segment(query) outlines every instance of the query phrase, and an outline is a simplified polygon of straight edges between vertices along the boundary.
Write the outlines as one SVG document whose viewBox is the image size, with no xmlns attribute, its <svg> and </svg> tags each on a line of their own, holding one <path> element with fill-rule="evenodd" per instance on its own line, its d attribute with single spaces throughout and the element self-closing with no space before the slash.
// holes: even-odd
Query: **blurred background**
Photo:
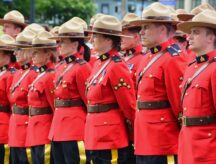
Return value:
<svg viewBox="0 0 216 164">
<path fill-rule="evenodd" d="M 142 10 L 147 6 L 153 2 L 158 1 L 166 5 L 169 5 L 176 9 L 177 8 L 183 8 L 189 11 L 196 6 L 204 2 L 208 2 L 209 3 L 216 8 L 216 0 L 0 0 L 0 17 L 3 18 L 4 14 L 11 10 L 15 9 L 21 12 L 25 17 L 27 23 L 32 23 L 34 22 L 42 24 L 46 24 L 50 26 L 60 25 L 71 18 L 77 16 L 89 22 L 90 18 L 97 13 L 101 13 L 113 15 L 121 19 L 127 12 L 131 12 L 135 13 L 141 17 Z"/>
</svg>

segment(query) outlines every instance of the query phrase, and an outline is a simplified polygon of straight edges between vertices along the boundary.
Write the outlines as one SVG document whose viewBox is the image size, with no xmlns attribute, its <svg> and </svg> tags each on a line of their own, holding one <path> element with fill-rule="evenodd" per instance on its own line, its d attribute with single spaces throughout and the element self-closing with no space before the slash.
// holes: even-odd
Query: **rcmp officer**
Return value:
<svg viewBox="0 0 216 164">
<path fill-rule="evenodd" d="M 25 25 L 25 20 L 23 15 L 18 11 L 14 10 L 11 11 L 5 14 L 3 19 L 0 19 L 0 24 L 3 25 L 3 31 L 4 33 L 9 35 L 13 37 L 13 38 L 17 38 L 16 37 L 27 25 L 26 23 Z"/>
<path fill-rule="evenodd" d="M 10 114 L 10 110 L 9 93 L 10 93 L 9 89 L 11 85 L 13 78 L 13 74 L 15 73 L 15 69 L 11 66 L 10 60 L 10 56 L 13 55 L 14 49 L 14 47 L 10 45 L 16 41 L 10 36 L 6 34 L 2 34 L 0 38 L 0 98 L 1 96 L 0 103 L 0 119 L 1 117 L 0 126 L 0 163 L 4 163 L 7 164 L 9 160 L 9 148 L 7 144 L 8 144 L 8 133 Z"/>
<path fill-rule="evenodd" d="M 84 60 L 80 56 L 80 49 L 83 48 L 85 53 L 84 38 L 84 31 L 83 27 L 79 24 L 73 21 L 69 21 L 60 26 L 58 36 L 52 38 L 60 40 L 59 41 L 61 56 L 62 54 L 64 58 L 64 62 L 57 68 L 54 82 L 55 88 L 55 110 L 52 124 L 49 135 L 49 138 L 52 142 L 52 148 L 54 160 L 55 163 L 64 164 L 70 164 L 89 163 L 87 155 L 89 155 L 85 152 L 84 141 L 84 128 L 86 120 L 86 105 L 87 101 L 85 95 L 85 84 L 86 80 L 90 74 L 91 70 L 91 66 Z"/>
<path fill-rule="evenodd" d="M 134 83 L 134 89 L 136 86 L 136 72 L 140 62 L 141 62 L 143 57 L 141 39 L 139 33 L 141 29 L 141 27 L 140 26 L 136 26 L 130 25 L 131 20 L 132 21 L 138 20 L 142 19 L 133 13 L 129 13 L 123 18 L 122 22 L 122 26 L 123 30 L 122 32 L 124 35 L 128 35 L 132 37 L 130 38 L 122 37 L 121 42 L 121 50 L 125 52 L 123 57 L 127 64 L 133 79 Z"/>
<path fill-rule="evenodd" d="M 116 18 L 112 16 L 105 15 L 97 19 L 93 26 L 92 33 L 93 31 L 93 39 L 94 49 L 98 54 L 99 59 L 95 63 L 86 87 L 86 92 L 88 103 L 87 108 L 88 112 L 85 129 L 85 141 L 86 149 L 90 151 L 92 160 L 94 164 L 111 163 L 115 163 L 126 164 L 129 156 L 129 136 L 128 132 L 132 132 L 135 109 L 135 91 L 133 86 L 133 82 L 129 73 L 129 71 L 125 62 L 123 62 L 118 52 L 120 48 L 121 37 L 129 37 L 121 34 L 122 28 L 120 21 Z M 130 125 L 130 129 L 127 129 L 126 122 Z"/>
<path fill-rule="evenodd" d="M 183 164 L 187 163 L 192 164 L 216 164 L 216 158 L 215 154 L 216 146 L 215 140 L 216 138 L 215 134 L 216 122 L 216 92 L 216 65 L 215 61 L 216 57 L 216 12 L 214 11 L 206 10 L 193 17 L 192 21 L 185 22 L 178 25 L 179 29 L 184 32 L 189 33 L 188 39 L 189 41 L 189 47 L 196 55 L 195 61 L 191 63 L 189 67 L 187 68 L 184 76 L 184 80 L 181 86 L 182 94 L 181 100 L 182 100 L 183 115 L 182 120 L 182 127 L 179 138 L 179 164 Z"/>
<path fill-rule="evenodd" d="M 48 39 L 54 35 L 46 31 L 40 31 L 37 35 L 32 41 L 33 54 L 32 58 L 33 64 L 37 66 L 38 75 L 32 82 L 29 86 L 28 98 L 29 112 L 29 118 L 27 130 L 26 141 L 26 146 L 31 148 L 32 164 L 48 164 L 53 162 L 50 156 L 51 152 L 50 139 L 49 141 L 48 136 L 52 120 L 54 107 L 54 87 L 53 82 L 55 74 L 54 73 L 54 61 L 52 61 L 53 57 L 52 58 L 53 53 L 56 49 L 56 41 Z"/>
<path fill-rule="evenodd" d="M 21 69 L 17 71 L 14 75 L 12 84 L 10 90 L 10 101 L 12 108 L 12 114 L 10 118 L 9 131 L 9 141 L 11 161 L 12 164 L 26 164 L 29 162 L 27 156 L 25 143 L 26 141 L 26 132 L 28 124 L 28 120 L 29 116 L 28 115 L 29 111 L 28 108 L 29 108 L 28 104 L 27 97 L 29 86 L 35 78 L 37 74 L 32 66 L 31 57 L 32 53 L 30 49 L 25 49 L 31 47 L 31 42 L 32 40 L 35 36 L 35 34 L 30 31 L 24 31 L 17 36 L 16 41 L 14 45 L 17 47 L 15 51 L 16 59 L 17 57 L 17 62 L 21 65 Z"/>
<path fill-rule="evenodd" d="M 177 154 L 179 129 L 178 120 L 179 113 L 181 112 L 180 105 L 180 94 L 179 85 L 182 81 L 183 72 L 186 65 L 180 50 L 175 47 L 172 47 L 172 39 L 169 38 L 170 34 L 174 31 L 174 26 L 177 22 L 173 21 L 171 15 L 169 7 L 163 5 L 159 3 L 153 3 L 144 10 L 142 16 L 143 20 L 130 22 L 133 24 L 142 26 L 141 34 L 143 38 L 143 45 L 149 48 L 150 52 L 146 54 L 137 72 L 137 84 L 138 88 L 137 99 L 137 110 L 135 118 L 135 152 L 137 164 L 164 164 L 177 163 Z"/>
</svg>

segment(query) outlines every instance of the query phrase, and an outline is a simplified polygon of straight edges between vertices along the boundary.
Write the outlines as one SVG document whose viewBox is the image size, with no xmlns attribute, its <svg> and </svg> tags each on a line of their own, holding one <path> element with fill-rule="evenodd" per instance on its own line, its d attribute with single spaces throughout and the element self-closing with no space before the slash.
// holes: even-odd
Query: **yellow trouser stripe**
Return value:
<svg viewBox="0 0 216 164">
<path fill-rule="evenodd" d="M 79 153 L 80 159 L 80 164 L 85 164 L 86 162 L 86 156 L 84 142 L 82 141 L 77 141 Z"/>
<path fill-rule="evenodd" d="M 32 163 L 31 156 L 31 148 L 26 148 L 27 157 L 30 164 Z"/>
<path fill-rule="evenodd" d="M 10 150 L 9 146 L 6 144 L 4 144 L 5 152 L 4 160 L 4 164 L 9 164 L 9 160 Z"/>
<path fill-rule="evenodd" d="M 50 160 L 51 150 L 51 145 L 49 144 L 45 144 L 45 149 L 44 160 L 45 164 L 50 164 Z"/>
<path fill-rule="evenodd" d="M 167 158 L 167 164 L 175 164 L 174 155 L 168 155 Z"/>
<path fill-rule="evenodd" d="M 111 164 L 117 164 L 118 156 L 118 149 L 114 149 L 112 150 L 111 151 L 111 155 L 112 159 L 111 160 Z"/>
</svg>

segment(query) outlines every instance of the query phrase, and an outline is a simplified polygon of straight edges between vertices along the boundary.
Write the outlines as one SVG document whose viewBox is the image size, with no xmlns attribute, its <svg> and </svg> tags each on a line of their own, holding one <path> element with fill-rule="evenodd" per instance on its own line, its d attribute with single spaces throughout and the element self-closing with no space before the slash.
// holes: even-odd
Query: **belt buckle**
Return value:
<svg viewBox="0 0 216 164">
<path fill-rule="evenodd" d="M 100 112 L 99 107 L 100 109 L 100 104 L 95 104 L 95 108 L 97 113 L 99 113 Z"/>
<path fill-rule="evenodd" d="M 182 124 L 183 126 L 187 126 L 187 118 L 184 116 L 182 116 Z"/>
</svg>

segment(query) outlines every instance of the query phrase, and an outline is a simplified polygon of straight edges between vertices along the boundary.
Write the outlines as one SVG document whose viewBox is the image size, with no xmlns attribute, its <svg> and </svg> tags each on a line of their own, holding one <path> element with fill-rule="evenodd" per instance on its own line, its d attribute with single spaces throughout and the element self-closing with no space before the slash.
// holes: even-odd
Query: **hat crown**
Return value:
<svg viewBox="0 0 216 164">
<path fill-rule="evenodd" d="M 148 17 L 159 17 L 163 16 L 167 17 L 171 17 L 172 13 L 173 15 L 173 9 L 172 11 L 169 7 L 162 4 L 158 2 L 154 2 L 156 3 L 153 3 L 147 7 L 147 8 L 143 10 L 142 16 L 143 18 Z"/>
<path fill-rule="evenodd" d="M 50 32 L 55 35 L 56 34 L 58 34 L 60 26 L 56 26 L 52 28 Z"/>
<path fill-rule="evenodd" d="M 86 30 L 87 30 L 87 26 L 88 27 L 86 22 L 82 19 L 78 17 L 74 17 L 70 20 L 73 21 L 81 25 L 82 27 L 83 25 L 83 29 Z"/>
<path fill-rule="evenodd" d="M 54 36 L 49 32 L 45 31 L 41 31 L 41 33 L 40 31 L 32 41 L 32 45 L 43 45 L 56 44 L 56 41 L 54 40 L 48 39 Z"/>
<path fill-rule="evenodd" d="M 193 17 L 192 22 L 200 22 L 205 23 L 216 24 L 216 12 L 213 10 L 204 10 L 204 11 L 198 14 Z"/>
<path fill-rule="evenodd" d="M 45 28 L 38 24 L 34 23 L 33 23 L 29 25 L 24 29 L 24 31 L 27 30 L 31 31 L 37 34 L 42 31 L 45 31 Z"/>
<path fill-rule="evenodd" d="M 16 10 L 13 10 L 5 14 L 3 19 L 6 20 L 14 21 L 15 22 L 24 23 L 25 22 L 24 17 L 20 12 Z"/>
<path fill-rule="evenodd" d="M 124 26 L 128 24 L 132 21 L 140 20 L 141 18 L 135 14 L 133 13 L 130 13 L 126 14 L 123 18 L 121 24 L 122 22 L 122 26 Z"/>
<path fill-rule="evenodd" d="M 96 28 L 107 30 L 119 31 L 120 32 L 122 31 L 122 27 L 121 23 L 116 17 L 108 15 L 104 15 L 102 16 L 96 20 L 93 26 L 93 29 Z"/>
<path fill-rule="evenodd" d="M 0 46 L 6 46 L 14 43 L 15 41 L 15 39 L 9 35 L 7 34 L 2 34 L 0 37 Z"/>
<path fill-rule="evenodd" d="M 24 30 L 24 31 L 18 34 L 16 38 L 16 42 L 25 42 L 31 44 L 33 39 L 36 37 L 36 33 L 33 32 L 29 30 Z"/>
<path fill-rule="evenodd" d="M 99 13 L 97 13 L 97 14 L 93 16 L 90 20 L 90 24 L 88 25 L 93 26 L 94 22 L 99 18 L 105 14 Z"/>
<path fill-rule="evenodd" d="M 59 34 L 76 33 L 79 33 L 84 34 L 84 31 L 83 26 L 72 20 L 69 21 L 60 26 L 59 30 Z"/>
<path fill-rule="evenodd" d="M 205 10 L 209 9 L 210 10 L 214 10 L 214 9 L 211 5 L 207 3 L 204 3 L 200 5 L 191 10 L 191 14 L 196 15 Z"/>
</svg>

